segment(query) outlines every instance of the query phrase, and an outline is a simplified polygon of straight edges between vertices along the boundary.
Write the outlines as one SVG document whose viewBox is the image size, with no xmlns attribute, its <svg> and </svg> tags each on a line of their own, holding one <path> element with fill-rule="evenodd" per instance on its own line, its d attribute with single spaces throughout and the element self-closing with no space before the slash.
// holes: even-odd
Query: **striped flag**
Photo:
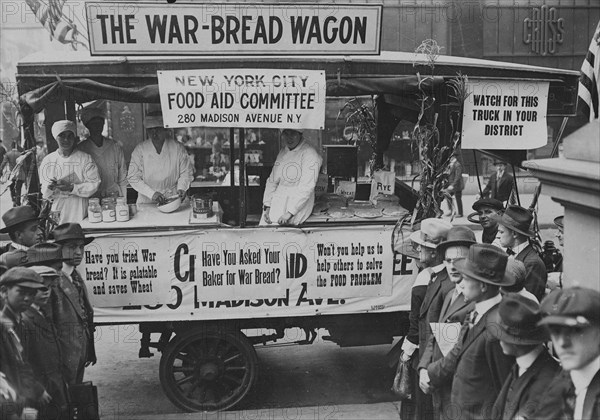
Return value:
<svg viewBox="0 0 600 420">
<path fill-rule="evenodd" d="M 76 26 L 66 17 L 64 16 L 62 10 L 66 0 L 47 0 L 47 3 L 41 0 L 25 0 L 28 5 L 39 21 L 50 33 L 51 37 L 64 44 L 73 43 L 77 32 Z"/>
<path fill-rule="evenodd" d="M 597 26 L 581 69 L 581 73 L 578 92 L 580 101 L 579 104 L 585 116 L 591 121 L 600 117 L 599 111 L 600 93 L 599 89 L 600 77 L 600 21 Z"/>
</svg>

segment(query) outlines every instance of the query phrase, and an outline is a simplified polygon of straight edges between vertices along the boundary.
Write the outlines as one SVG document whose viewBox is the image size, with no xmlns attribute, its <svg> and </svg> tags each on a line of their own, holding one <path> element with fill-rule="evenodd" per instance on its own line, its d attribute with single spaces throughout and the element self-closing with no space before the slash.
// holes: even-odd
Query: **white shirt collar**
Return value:
<svg viewBox="0 0 600 420">
<path fill-rule="evenodd" d="M 526 241 L 522 243 L 521 244 L 511 248 L 514 253 L 513 257 L 515 257 L 526 248 L 529 244 L 529 243 L 530 242 Z"/>
<path fill-rule="evenodd" d="M 63 262 L 62 271 L 62 272 L 66 274 L 69 279 L 75 267 L 66 263 L 67 262 Z"/>
<path fill-rule="evenodd" d="M 13 242 L 11 242 L 12 247 L 13 247 L 17 250 L 21 250 L 26 251 L 30 248 L 29 247 Z"/>
<path fill-rule="evenodd" d="M 529 369 L 531 366 L 542 352 L 545 349 L 540 345 L 530 352 L 524 355 L 520 356 L 516 358 L 516 362 L 519 368 L 519 376 L 523 375 L 527 369 Z"/>
<path fill-rule="evenodd" d="M 439 274 L 445 267 L 444 263 L 438 265 L 437 266 L 431 267 L 431 269 L 435 274 Z"/>
<path fill-rule="evenodd" d="M 476 319 L 474 323 L 477 324 L 482 317 L 492 308 L 499 303 L 502 299 L 501 293 L 491 298 L 480 302 L 475 303 L 475 310 L 478 314 Z"/>
<path fill-rule="evenodd" d="M 580 391 L 587 389 L 592 380 L 596 374 L 600 369 L 600 356 L 598 356 L 587 365 L 580 369 L 574 369 L 569 372 L 574 385 L 576 389 L 576 393 L 579 395 Z"/>
</svg>

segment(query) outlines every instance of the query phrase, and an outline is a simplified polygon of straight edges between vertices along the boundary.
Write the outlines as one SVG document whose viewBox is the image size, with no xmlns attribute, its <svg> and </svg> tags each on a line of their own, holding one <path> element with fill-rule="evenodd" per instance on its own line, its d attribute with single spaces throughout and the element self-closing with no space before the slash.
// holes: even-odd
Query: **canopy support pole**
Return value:
<svg viewBox="0 0 600 420">
<path fill-rule="evenodd" d="M 515 168 L 515 165 L 511 163 L 511 164 L 513 175 L 515 194 L 517 199 L 517 203 L 520 207 L 521 205 L 520 198 L 517 184 L 517 180 Z"/>
<path fill-rule="evenodd" d="M 561 141 L 562 139 L 562 135 L 568 121 L 568 117 L 563 117 L 562 123 L 558 133 L 557 134 L 554 146 L 551 153 L 550 158 L 553 158 L 557 156 L 557 152 Z"/>
<path fill-rule="evenodd" d="M 480 181 L 478 168 L 476 151 L 477 150 L 473 149 L 474 163 L 476 172 L 476 176 L 478 184 L 479 191 L 480 197 L 482 194 L 482 190 L 481 181 Z"/>
</svg>

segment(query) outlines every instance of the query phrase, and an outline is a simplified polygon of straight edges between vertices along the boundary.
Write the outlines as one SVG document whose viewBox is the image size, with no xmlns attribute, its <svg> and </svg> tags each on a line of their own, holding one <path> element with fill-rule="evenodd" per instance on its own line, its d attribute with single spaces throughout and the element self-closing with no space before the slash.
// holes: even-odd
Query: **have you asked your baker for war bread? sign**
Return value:
<svg viewBox="0 0 600 420">
<path fill-rule="evenodd" d="M 207 3 L 167 4 L 155 2 L 87 2 L 86 6 L 90 51 L 92 55 L 313 55 L 317 54 L 358 55 L 379 54 L 380 48 L 382 5 L 346 4 L 291 4 L 261 3 Z"/>
<path fill-rule="evenodd" d="M 541 81 L 516 81 L 485 79 L 469 79 L 467 86 L 469 94 L 464 104 L 462 134 L 462 149 L 505 149 L 522 150 L 539 148 L 547 144 L 547 111 L 549 82 Z"/>
</svg>

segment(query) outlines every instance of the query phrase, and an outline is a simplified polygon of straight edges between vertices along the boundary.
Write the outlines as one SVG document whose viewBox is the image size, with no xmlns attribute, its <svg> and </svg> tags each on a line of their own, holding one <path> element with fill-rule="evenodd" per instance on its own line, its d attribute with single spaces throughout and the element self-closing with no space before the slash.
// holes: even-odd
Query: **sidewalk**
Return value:
<svg viewBox="0 0 600 420">
<path fill-rule="evenodd" d="M 336 405 L 309 407 L 267 408 L 256 410 L 226 411 L 215 413 L 183 413 L 154 415 L 122 416 L 114 417 L 120 420 L 237 420 L 336 420 L 400 420 L 400 402 L 385 402 L 387 403 L 343 405 Z M 112 417 L 103 417 L 108 420 Z"/>
</svg>

